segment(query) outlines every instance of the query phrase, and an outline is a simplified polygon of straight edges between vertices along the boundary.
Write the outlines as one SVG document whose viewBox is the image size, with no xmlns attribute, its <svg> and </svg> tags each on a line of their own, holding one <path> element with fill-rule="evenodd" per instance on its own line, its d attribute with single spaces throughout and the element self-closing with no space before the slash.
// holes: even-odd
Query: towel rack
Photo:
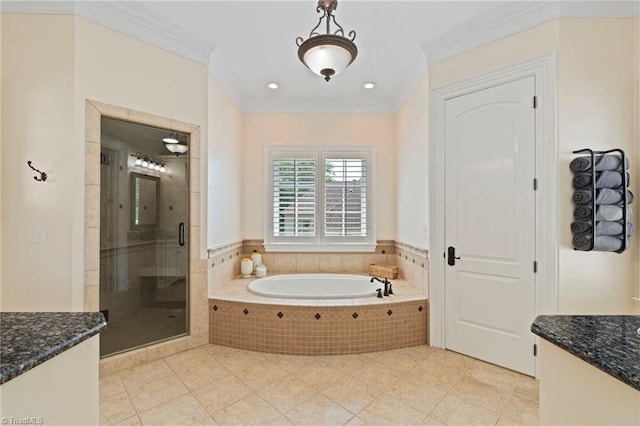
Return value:
<svg viewBox="0 0 640 426">
<path fill-rule="evenodd" d="M 622 204 L 622 233 L 616 236 L 622 238 L 622 247 L 615 253 L 622 253 L 628 248 L 630 235 L 629 228 L 628 213 L 627 215 L 629 201 L 628 192 L 629 181 L 626 166 L 628 164 L 626 155 L 622 149 L 614 149 L 603 151 L 596 151 L 587 148 L 573 151 L 573 154 L 589 154 L 590 158 L 590 167 L 582 173 L 591 173 L 591 216 L 590 220 L 591 226 L 591 240 L 587 249 L 574 247 L 574 250 L 587 251 L 593 251 L 596 241 L 596 227 L 597 223 L 596 218 L 597 209 L 598 205 L 597 201 L 596 182 L 596 155 L 603 155 L 615 153 L 619 154 L 621 162 L 622 188 L 622 201 L 616 204 Z"/>
</svg>

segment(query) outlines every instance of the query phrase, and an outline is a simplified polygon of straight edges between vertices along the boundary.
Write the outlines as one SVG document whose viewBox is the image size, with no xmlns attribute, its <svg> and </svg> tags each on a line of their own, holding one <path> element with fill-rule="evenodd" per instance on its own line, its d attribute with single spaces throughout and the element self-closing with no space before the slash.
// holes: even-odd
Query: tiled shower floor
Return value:
<svg viewBox="0 0 640 426">
<path fill-rule="evenodd" d="M 187 332 L 186 305 L 186 282 L 183 278 L 175 281 L 170 285 L 153 291 L 153 301 L 141 307 L 131 314 L 126 316 L 120 316 L 112 309 L 107 328 L 100 335 L 100 356 L 109 355 L 183 335 Z"/>
<path fill-rule="evenodd" d="M 184 302 L 165 302 L 164 305 L 157 301 L 154 307 L 140 308 L 134 315 L 120 319 L 110 319 L 107 327 L 100 335 L 100 348 L 101 356 L 107 354 L 113 354 L 170 338 L 181 335 L 186 333 L 186 311 Z"/>
<path fill-rule="evenodd" d="M 318 357 L 277 355 L 245 351 L 214 345 L 206 345 L 115 374 L 100 378 L 100 424 L 145 425 L 213 424 L 340 425 L 413 425 L 535 425 L 538 421 L 538 385 L 535 379 L 451 352 L 424 346 L 368 354 Z"/>
</svg>

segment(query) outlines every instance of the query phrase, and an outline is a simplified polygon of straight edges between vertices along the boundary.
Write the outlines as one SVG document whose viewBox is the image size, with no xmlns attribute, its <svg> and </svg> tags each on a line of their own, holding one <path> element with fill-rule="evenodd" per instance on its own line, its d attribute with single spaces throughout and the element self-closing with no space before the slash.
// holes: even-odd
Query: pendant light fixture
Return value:
<svg viewBox="0 0 640 426">
<path fill-rule="evenodd" d="M 308 68 L 316 74 L 324 77 L 327 82 L 334 76 L 342 72 L 353 62 L 357 55 L 357 48 L 353 41 L 356 35 L 354 30 L 349 32 L 349 37 L 345 37 L 343 28 L 337 23 L 333 14 L 337 7 L 338 0 L 319 0 L 316 11 L 323 14 L 318 23 L 311 31 L 306 41 L 301 36 L 295 40 L 298 47 L 298 57 Z M 316 31 L 323 23 L 324 19 L 326 27 L 326 34 L 321 34 Z M 332 33 L 330 26 L 332 20 L 338 29 Z"/>
<path fill-rule="evenodd" d="M 176 132 L 172 132 L 167 136 L 162 139 L 162 140 L 167 150 L 177 155 L 181 154 L 185 154 L 188 150 L 188 146 L 186 142 L 186 136 L 183 135 Z"/>
</svg>

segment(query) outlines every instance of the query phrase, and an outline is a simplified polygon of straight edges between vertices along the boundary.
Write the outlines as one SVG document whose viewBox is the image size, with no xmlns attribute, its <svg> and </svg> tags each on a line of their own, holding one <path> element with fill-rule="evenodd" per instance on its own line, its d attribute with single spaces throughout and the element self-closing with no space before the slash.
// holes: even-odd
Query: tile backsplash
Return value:
<svg viewBox="0 0 640 426">
<path fill-rule="evenodd" d="M 405 279 L 428 297 L 428 251 L 390 240 L 379 241 L 375 253 L 334 252 L 330 253 L 298 253 L 294 252 L 278 253 L 265 253 L 262 240 L 245 240 L 208 251 L 208 280 L 210 294 L 221 288 L 227 283 L 238 276 L 240 272 L 240 260 L 245 257 L 249 257 L 253 250 L 257 250 L 262 256 L 262 261 L 266 265 L 269 274 L 288 273 L 353 273 L 360 274 L 367 273 L 368 265 L 372 263 L 394 265 L 399 267 L 400 278 Z"/>
</svg>

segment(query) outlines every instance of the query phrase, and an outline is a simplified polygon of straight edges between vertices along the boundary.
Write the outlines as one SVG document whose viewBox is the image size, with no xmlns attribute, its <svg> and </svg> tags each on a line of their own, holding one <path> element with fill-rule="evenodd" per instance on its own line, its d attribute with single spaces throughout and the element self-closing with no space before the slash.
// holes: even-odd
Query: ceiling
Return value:
<svg viewBox="0 0 640 426">
<path fill-rule="evenodd" d="M 311 72 L 298 60 L 295 39 L 299 36 L 305 39 L 320 17 L 316 10 L 317 0 L 226 0 L 167 1 L 163 0 L 122 1 L 98 0 L 63 1 L 13 1 L 1 0 L 1 12 L 73 13 L 209 66 L 243 111 L 330 112 L 394 112 L 423 75 L 427 65 L 558 17 L 637 16 L 640 2 L 636 0 L 438 0 L 340 0 L 334 16 L 346 33 L 355 29 L 358 55 L 353 64 L 329 82 Z M 369 81 L 378 83 L 373 90 L 364 90 L 363 84 Z M 268 82 L 278 82 L 278 90 L 267 89 Z"/>
<path fill-rule="evenodd" d="M 425 69 L 426 63 L 421 44 L 453 29 L 485 19 L 505 7 L 530 6 L 529 2 L 479 1 L 371 1 L 340 0 L 335 15 L 337 21 L 346 31 L 355 30 L 357 34 L 355 41 L 359 52 L 353 64 L 329 82 L 315 75 L 298 60 L 295 39 L 300 36 L 306 39 L 321 15 L 316 12 L 317 1 L 311 0 L 291 1 L 161 1 L 127 2 L 127 6 L 171 27 L 173 31 L 214 47 L 210 67 L 222 83 L 234 96 L 243 109 L 287 111 L 313 110 L 384 111 L 394 110 Z M 371 90 L 364 90 L 363 84 L 369 81 L 377 82 L 377 86 Z M 268 82 L 277 82 L 280 87 L 276 90 L 267 89 Z"/>
</svg>

